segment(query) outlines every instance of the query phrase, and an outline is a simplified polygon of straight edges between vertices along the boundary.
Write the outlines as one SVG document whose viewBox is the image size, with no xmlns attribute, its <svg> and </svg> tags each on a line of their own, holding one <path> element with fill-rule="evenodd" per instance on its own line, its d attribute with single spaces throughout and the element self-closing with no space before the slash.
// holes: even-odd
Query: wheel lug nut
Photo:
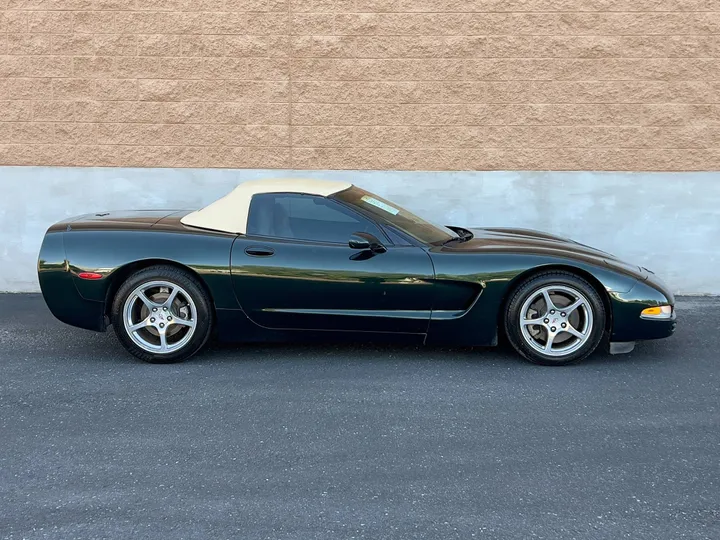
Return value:
<svg viewBox="0 0 720 540">
<path fill-rule="evenodd" d="M 554 332 L 556 331 L 556 327 L 552 326 L 550 330 L 552 331 L 550 332 Z"/>
<path fill-rule="evenodd" d="M 154 323 L 155 322 L 155 318 L 153 317 L 151 317 L 150 320 L 151 323 Z"/>
<path fill-rule="evenodd" d="M 157 308 L 152 308 L 153 313 L 154 312 L 157 312 Z"/>
<path fill-rule="evenodd" d="M 565 317 L 566 315 L 565 311 L 564 313 L 563 311 L 561 314 L 562 317 Z"/>
<path fill-rule="evenodd" d="M 566 328 L 567 324 L 565 323 L 563 323 L 561 324 L 562 328 Z"/>
<path fill-rule="evenodd" d="M 165 324 L 164 326 L 164 323 L 160 323 L 160 328 L 164 328 Z"/>
<path fill-rule="evenodd" d="M 551 314 L 555 314 L 555 310 L 551 310 L 550 313 Z"/>
<path fill-rule="evenodd" d="M 163 311 L 167 311 L 167 307 L 163 307 Z"/>
<path fill-rule="evenodd" d="M 172 321 L 172 317 L 170 316 L 168 316 L 167 319 L 168 321 Z"/>
<path fill-rule="evenodd" d="M 549 319 L 545 318 L 543 322 L 546 324 L 550 323 L 549 322 Z"/>
</svg>

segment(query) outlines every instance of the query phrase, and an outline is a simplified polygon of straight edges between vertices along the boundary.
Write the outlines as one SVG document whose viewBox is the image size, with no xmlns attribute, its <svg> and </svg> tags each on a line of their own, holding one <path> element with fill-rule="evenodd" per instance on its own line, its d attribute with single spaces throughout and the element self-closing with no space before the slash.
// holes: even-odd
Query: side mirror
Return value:
<svg viewBox="0 0 720 540">
<path fill-rule="evenodd" d="M 385 247 L 376 237 L 371 234 L 362 232 L 356 232 L 351 235 L 348 244 L 350 248 L 360 250 L 369 250 L 374 253 L 383 253 L 387 251 Z"/>
</svg>

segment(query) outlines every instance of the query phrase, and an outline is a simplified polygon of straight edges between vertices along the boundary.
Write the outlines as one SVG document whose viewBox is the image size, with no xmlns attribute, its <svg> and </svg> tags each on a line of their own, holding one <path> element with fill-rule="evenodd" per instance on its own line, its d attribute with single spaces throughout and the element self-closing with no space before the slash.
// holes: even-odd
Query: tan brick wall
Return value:
<svg viewBox="0 0 720 540">
<path fill-rule="evenodd" d="M 720 0 L 0 0 L 0 165 L 30 165 L 364 169 L 720 170 Z"/>
</svg>

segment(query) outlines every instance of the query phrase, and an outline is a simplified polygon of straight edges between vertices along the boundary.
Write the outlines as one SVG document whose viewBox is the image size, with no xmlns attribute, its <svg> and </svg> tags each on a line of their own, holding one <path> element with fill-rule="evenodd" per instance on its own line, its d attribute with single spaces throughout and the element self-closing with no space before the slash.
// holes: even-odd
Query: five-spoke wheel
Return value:
<svg viewBox="0 0 720 540">
<path fill-rule="evenodd" d="M 192 338 L 196 327 L 197 309 L 190 295 L 178 285 L 164 280 L 144 283 L 136 288 L 125 301 L 123 312 L 123 323 L 132 340 L 141 348 L 152 353 L 165 353 L 180 349 Z"/>
<path fill-rule="evenodd" d="M 210 334 L 212 319 L 209 298 L 200 283 L 189 273 L 170 266 L 153 266 L 131 275 L 116 293 L 112 311 L 113 326 L 122 344 L 134 355 L 148 362 L 164 363 L 181 361 L 193 354 L 206 342 Z"/>
<path fill-rule="evenodd" d="M 506 317 L 506 332 L 511 343 L 520 354 L 533 362 L 554 365 L 565 364 L 582 359 L 594 350 L 602 338 L 605 322 L 605 312 L 602 300 L 592 286 L 585 280 L 573 274 L 562 272 L 549 272 L 537 275 L 520 285 L 509 302 Z"/>
<path fill-rule="evenodd" d="M 536 350 L 550 356 L 563 356 L 581 347 L 590 337 L 589 331 L 593 325 L 593 313 L 589 302 L 582 293 L 572 287 L 556 285 L 543 287 L 534 294 L 529 296 L 521 308 L 520 319 L 522 334 L 528 344 Z"/>
</svg>

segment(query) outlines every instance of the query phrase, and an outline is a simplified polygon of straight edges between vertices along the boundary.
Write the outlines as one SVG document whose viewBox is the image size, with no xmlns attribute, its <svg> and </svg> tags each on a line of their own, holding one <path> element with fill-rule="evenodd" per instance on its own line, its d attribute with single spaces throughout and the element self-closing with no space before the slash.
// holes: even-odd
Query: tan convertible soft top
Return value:
<svg viewBox="0 0 720 540">
<path fill-rule="evenodd" d="M 277 179 L 251 180 L 241 183 L 230 193 L 201 209 L 186 215 L 180 220 L 185 225 L 245 235 L 250 205 L 253 195 L 264 193 L 296 193 L 323 196 L 328 196 L 352 187 L 352 183 L 334 181 L 294 178 L 279 178 Z"/>
</svg>

